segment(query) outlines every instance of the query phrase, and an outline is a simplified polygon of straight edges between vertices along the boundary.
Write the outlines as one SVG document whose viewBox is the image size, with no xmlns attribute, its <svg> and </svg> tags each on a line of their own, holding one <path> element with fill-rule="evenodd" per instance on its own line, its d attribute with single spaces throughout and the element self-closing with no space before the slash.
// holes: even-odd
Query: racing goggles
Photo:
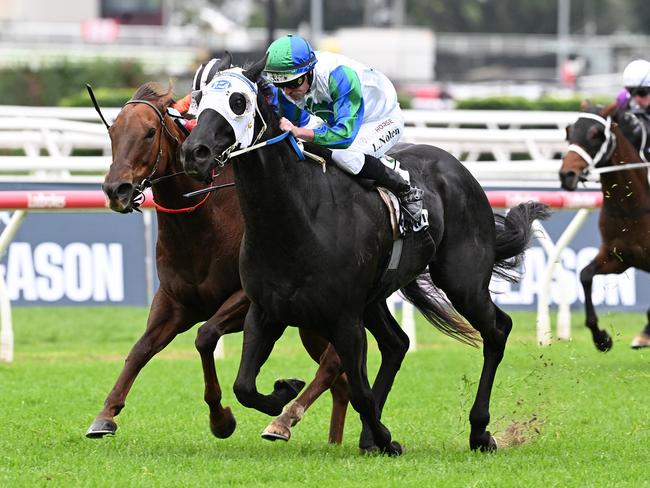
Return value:
<svg viewBox="0 0 650 488">
<path fill-rule="evenodd" d="M 633 98 L 635 96 L 644 97 L 650 94 L 650 88 L 646 87 L 626 87 L 626 89 L 630 94 Z"/>
<path fill-rule="evenodd" d="M 295 89 L 301 86 L 304 82 L 307 76 L 306 74 L 305 74 L 293 80 L 291 80 L 287 82 L 276 82 L 272 83 L 278 88 L 283 89 L 287 88 L 290 89 Z"/>
</svg>

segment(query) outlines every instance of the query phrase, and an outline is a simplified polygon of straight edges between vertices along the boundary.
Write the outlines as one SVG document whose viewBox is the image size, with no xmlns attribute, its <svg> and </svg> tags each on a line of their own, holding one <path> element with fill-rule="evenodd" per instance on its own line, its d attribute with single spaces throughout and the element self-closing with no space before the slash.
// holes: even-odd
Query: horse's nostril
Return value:
<svg viewBox="0 0 650 488">
<path fill-rule="evenodd" d="M 118 186 L 116 191 L 116 195 L 121 198 L 126 198 L 130 197 L 131 193 L 132 193 L 133 185 L 129 183 L 123 183 Z"/>
<path fill-rule="evenodd" d="M 210 155 L 210 151 L 208 147 L 204 145 L 198 145 L 193 151 L 194 158 L 197 160 L 204 160 L 209 159 Z"/>
</svg>

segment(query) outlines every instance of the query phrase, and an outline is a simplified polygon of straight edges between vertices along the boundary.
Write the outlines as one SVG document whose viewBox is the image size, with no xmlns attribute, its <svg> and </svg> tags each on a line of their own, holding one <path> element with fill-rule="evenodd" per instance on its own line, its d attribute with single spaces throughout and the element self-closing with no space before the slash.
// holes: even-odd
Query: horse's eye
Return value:
<svg viewBox="0 0 650 488">
<path fill-rule="evenodd" d="M 588 139 L 591 141 L 597 142 L 601 142 L 605 141 L 606 137 L 604 132 L 601 128 L 597 127 L 593 126 L 595 127 L 590 127 L 587 133 Z"/>
<path fill-rule="evenodd" d="M 237 115 L 242 115 L 246 109 L 246 100 L 243 94 L 239 93 L 233 93 L 229 99 L 229 104 L 232 111 Z"/>
<path fill-rule="evenodd" d="M 150 139 L 153 138 L 156 132 L 157 131 L 153 128 L 149 128 L 145 136 L 146 139 Z"/>
</svg>

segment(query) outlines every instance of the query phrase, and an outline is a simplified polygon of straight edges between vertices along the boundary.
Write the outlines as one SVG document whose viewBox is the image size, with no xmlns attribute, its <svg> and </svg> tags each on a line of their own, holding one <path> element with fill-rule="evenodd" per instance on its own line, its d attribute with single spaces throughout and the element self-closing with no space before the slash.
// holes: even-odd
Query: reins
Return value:
<svg viewBox="0 0 650 488">
<path fill-rule="evenodd" d="M 233 149 L 237 146 L 238 142 L 236 141 L 219 155 L 214 157 L 219 167 L 223 167 L 227 161 L 240 155 L 277 143 L 287 138 L 297 155 L 299 160 L 304 161 L 306 156 L 322 165 L 323 172 L 326 172 L 326 160 L 322 157 L 305 150 L 301 141 L 297 140 L 293 134 L 289 131 L 285 132 L 280 135 L 264 141 L 257 142 L 267 130 L 268 126 L 256 102 L 255 106 L 256 112 L 259 116 L 262 123 L 262 126 L 251 146 L 233 151 Z"/>
<path fill-rule="evenodd" d="M 646 168 L 650 167 L 650 162 L 637 163 L 623 163 L 613 166 L 599 168 L 595 168 L 592 172 L 596 174 L 608 173 L 613 172 L 630 170 Z"/>
</svg>

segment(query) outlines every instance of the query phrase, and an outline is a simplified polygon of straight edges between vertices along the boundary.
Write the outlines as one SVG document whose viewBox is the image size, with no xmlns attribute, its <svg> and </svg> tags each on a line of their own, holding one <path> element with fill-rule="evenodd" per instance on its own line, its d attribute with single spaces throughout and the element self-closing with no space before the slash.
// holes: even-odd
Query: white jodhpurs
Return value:
<svg viewBox="0 0 650 488">
<path fill-rule="evenodd" d="M 404 121 L 400 111 L 398 108 L 388 117 L 379 121 L 375 121 L 362 124 L 356 137 L 351 145 L 345 149 L 332 149 L 332 159 L 338 167 L 349 173 L 358 174 L 361 170 L 363 166 L 366 154 L 379 158 L 383 155 L 398 142 L 404 130 Z"/>
</svg>

